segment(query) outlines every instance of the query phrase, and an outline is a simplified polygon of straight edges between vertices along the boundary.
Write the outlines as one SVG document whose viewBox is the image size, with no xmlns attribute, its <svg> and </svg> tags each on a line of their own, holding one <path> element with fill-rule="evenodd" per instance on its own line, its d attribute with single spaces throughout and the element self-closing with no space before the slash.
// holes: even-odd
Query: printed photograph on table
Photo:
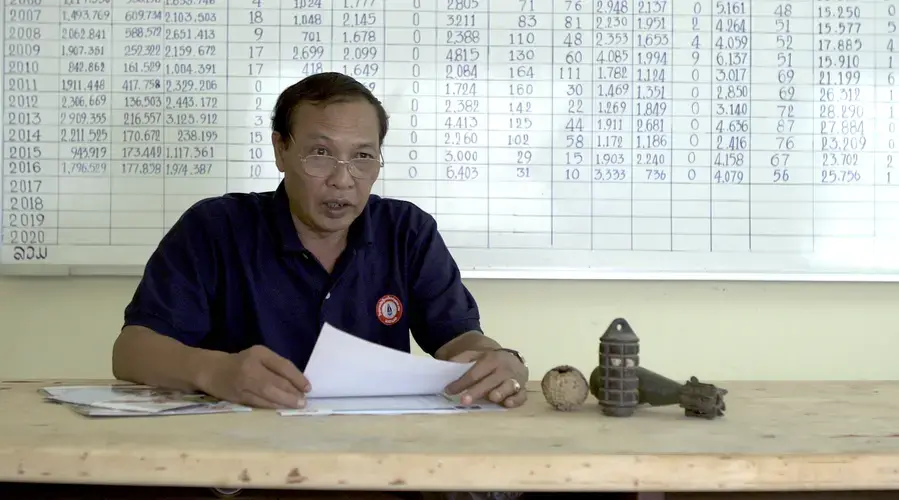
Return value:
<svg viewBox="0 0 899 500">
<path fill-rule="evenodd" d="M 50 386 L 41 388 L 39 392 L 49 402 L 61 404 L 82 415 L 95 417 L 202 414 L 252 411 L 249 407 L 220 400 L 199 392 L 186 392 L 139 385 L 107 385 L 61 386 Z"/>
</svg>

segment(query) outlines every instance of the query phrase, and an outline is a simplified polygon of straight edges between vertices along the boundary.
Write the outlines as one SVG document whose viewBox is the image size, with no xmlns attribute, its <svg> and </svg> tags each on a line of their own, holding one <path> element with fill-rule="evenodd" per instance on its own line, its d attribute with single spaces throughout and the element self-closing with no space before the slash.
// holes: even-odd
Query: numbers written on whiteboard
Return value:
<svg viewBox="0 0 899 500">
<path fill-rule="evenodd" d="M 897 1 L 758 0 L 566 0 L 560 3 L 525 0 L 405 0 L 250 0 L 242 4 L 220 0 L 75 1 L 7 0 L 3 33 L 3 241 L 16 249 L 5 258 L 40 259 L 122 245 L 151 248 L 191 202 L 227 191 L 267 191 L 281 179 L 271 146 L 271 113 L 282 88 L 306 76 L 332 69 L 355 77 L 387 105 L 390 122 L 379 194 L 410 198 L 446 220 L 453 241 L 468 248 L 564 246 L 587 249 L 714 249 L 716 240 L 729 250 L 746 251 L 791 240 L 790 252 L 829 232 L 844 236 L 861 225 L 840 219 L 890 211 L 884 189 L 894 184 Z M 784 203 L 804 204 L 789 223 L 767 221 L 764 214 L 791 215 Z"/>
</svg>

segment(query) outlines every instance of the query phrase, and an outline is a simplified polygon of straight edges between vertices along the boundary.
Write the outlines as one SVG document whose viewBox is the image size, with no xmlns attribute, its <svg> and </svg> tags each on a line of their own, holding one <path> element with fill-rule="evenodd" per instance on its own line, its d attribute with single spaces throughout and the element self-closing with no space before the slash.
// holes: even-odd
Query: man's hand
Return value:
<svg viewBox="0 0 899 500">
<path fill-rule="evenodd" d="M 526 401 L 527 397 L 525 386 L 528 380 L 528 368 L 514 355 L 504 351 L 466 351 L 450 359 L 452 361 L 465 363 L 475 361 L 474 365 L 460 378 L 447 386 L 446 390 L 448 394 L 454 395 L 462 393 L 461 402 L 466 405 L 480 399 L 485 399 L 511 408 L 520 406 Z"/>
<path fill-rule="evenodd" d="M 213 361 L 202 389 L 210 395 L 230 402 L 262 408 L 302 408 L 305 404 L 305 394 L 311 390 L 310 383 L 294 364 L 265 347 L 257 345 L 235 354 L 226 355 Z"/>
</svg>

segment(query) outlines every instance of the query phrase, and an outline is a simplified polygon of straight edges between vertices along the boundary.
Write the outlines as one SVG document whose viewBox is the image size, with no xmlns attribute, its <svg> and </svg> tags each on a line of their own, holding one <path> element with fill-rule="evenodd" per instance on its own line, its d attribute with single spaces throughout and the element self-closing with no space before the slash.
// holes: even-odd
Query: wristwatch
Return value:
<svg viewBox="0 0 899 500">
<path fill-rule="evenodd" d="M 517 351 L 509 348 L 497 348 L 496 351 L 501 351 L 510 353 L 516 357 L 526 368 L 527 364 L 525 360 L 521 354 Z"/>
</svg>

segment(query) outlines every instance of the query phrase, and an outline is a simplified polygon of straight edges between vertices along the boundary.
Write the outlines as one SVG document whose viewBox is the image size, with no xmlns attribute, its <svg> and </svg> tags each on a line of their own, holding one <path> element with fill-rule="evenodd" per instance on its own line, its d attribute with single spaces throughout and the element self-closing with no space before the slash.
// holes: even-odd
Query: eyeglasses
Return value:
<svg viewBox="0 0 899 500">
<path fill-rule="evenodd" d="M 356 178 L 363 179 L 371 179 L 377 176 L 382 165 L 382 160 L 374 158 L 355 158 L 348 161 L 340 160 L 332 156 L 326 155 L 308 155 L 299 159 L 304 164 L 304 171 L 309 175 L 315 177 L 329 177 L 340 164 L 346 164 L 350 175 Z"/>
</svg>

